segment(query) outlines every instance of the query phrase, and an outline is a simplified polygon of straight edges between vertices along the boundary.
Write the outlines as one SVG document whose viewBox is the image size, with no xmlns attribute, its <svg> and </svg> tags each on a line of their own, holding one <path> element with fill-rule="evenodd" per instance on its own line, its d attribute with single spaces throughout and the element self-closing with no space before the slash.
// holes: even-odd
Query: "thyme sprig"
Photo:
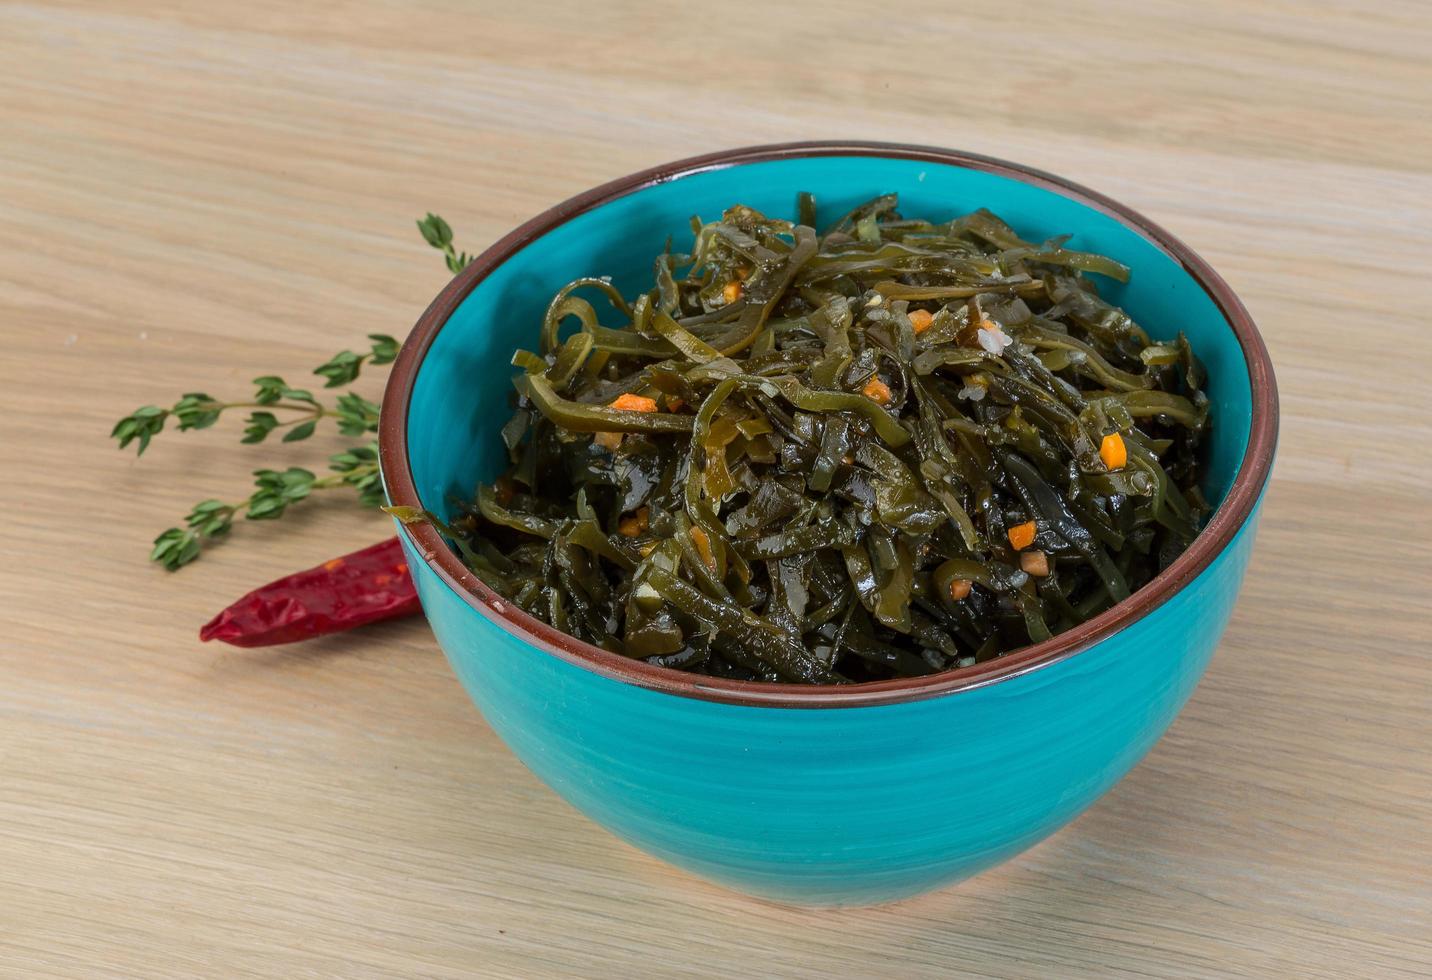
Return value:
<svg viewBox="0 0 1432 980">
<path fill-rule="evenodd" d="M 185 519 L 185 527 L 170 527 L 155 538 L 150 558 L 172 571 L 196 559 L 204 543 L 227 536 L 237 515 L 252 520 L 272 520 L 282 517 L 289 505 L 305 500 L 313 491 L 346 487 L 356 489 L 361 505 L 377 507 L 384 503 L 377 457 L 377 443 L 350 449 L 330 457 L 331 476 L 318 477 L 313 471 L 292 466 L 283 471 L 265 469 L 254 471 L 255 490 L 241 501 L 229 503 L 213 498 L 195 505 Z"/>
<path fill-rule="evenodd" d="M 341 394 L 331 406 L 319 402 L 310 391 L 291 387 L 281 376 L 267 375 L 254 378 L 255 392 L 249 400 L 225 401 L 202 392 L 187 392 L 169 408 L 152 405 L 141 407 L 118 421 L 111 432 L 122 450 L 134 442 L 141 456 L 154 436 L 161 432 L 172 417 L 180 431 L 204 429 L 213 426 L 225 411 L 250 408 L 241 442 L 247 444 L 263 442 L 274 430 L 285 429 L 282 442 L 295 442 L 312 437 L 321 418 L 334 418 L 341 433 L 354 438 L 377 429 L 378 405 L 351 391 Z M 398 341 L 387 335 L 370 335 L 372 350 L 362 355 L 344 350 L 312 372 L 328 379 L 327 389 L 356 380 L 365 361 L 377 365 L 389 364 L 396 356 Z M 281 419 L 275 412 L 284 412 L 288 417 Z"/>
<path fill-rule="evenodd" d="M 264 375 L 253 379 L 254 393 L 245 400 L 223 400 L 202 392 L 187 392 L 170 406 L 146 405 L 121 418 L 110 433 L 122 450 L 134 443 L 139 456 L 172 419 L 179 431 L 207 429 L 231 410 L 248 410 L 240 443 L 256 445 L 281 429 L 284 444 L 311 438 L 321 421 L 331 418 L 341 434 L 355 439 L 378 431 L 380 405 L 351 390 L 338 393 L 332 402 L 321 401 L 309 390 L 292 387 L 280 375 Z M 181 526 L 168 528 L 155 538 L 150 558 L 172 572 L 198 558 L 204 546 L 229 535 L 235 519 L 272 520 L 282 517 L 290 506 L 306 499 L 315 491 L 350 488 L 362 506 L 379 507 L 384 501 L 376 442 L 366 442 L 328 457 L 328 476 L 300 467 L 254 470 L 254 491 L 239 501 L 207 499 L 193 506 Z M 365 351 L 341 350 L 311 372 L 324 380 L 324 390 L 353 384 L 366 366 L 390 365 L 398 355 L 400 342 L 387 334 L 370 334 Z M 431 213 L 417 223 L 426 242 L 443 252 L 449 271 L 459 272 L 473 257 L 454 249 L 452 228 L 441 218 Z"/>
<path fill-rule="evenodd" d="M 447 266 L 452 273 L 459 273 L 473 260 L 473 256 L 456 250 L 453 245 L 453 231 L 446 221 L 434 214 L 428 213 L 426 217 L 417 221 L 417 225 L 421 234 L 428 244 L 444 253 Z"/>
</svg>

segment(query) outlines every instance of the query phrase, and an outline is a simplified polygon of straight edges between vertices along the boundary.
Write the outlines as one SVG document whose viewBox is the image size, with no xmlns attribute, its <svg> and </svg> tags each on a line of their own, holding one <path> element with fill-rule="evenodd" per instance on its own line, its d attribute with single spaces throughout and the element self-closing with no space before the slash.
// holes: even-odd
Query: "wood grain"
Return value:
<svg viewBox="0 0 1432 980">
<path fill-rule="evenodd" d="M 1432 252 L 1432 23 L 1424 3 L 1083 3 L 984 8 L 933 3 L 667 6 L 315 0 L 309 3 L 117 2 L 0 5 L 0 450 L 7 520 L 0 559 L 0 974 L 19 977 L 900 976 L 1397 976 L 1432 972 L 1432 456 L 1428 255 Z M 1246 591 L 1212 670 L 1167 738 L 1104 802 L 1046 844 L 965 886 L 885 909 L 815 913 L 764 906 L 699 883 L 617 843 L 554 798 L 501 747 L 470 706 L 420 621 L 286 650 L 239 652 L 199 646 L 196 625 L 244 588 L 385 535 L 384 521 L 344 504 L 316 504 L 275 525 L 245 527 L 201 563 L 171 578 L 143 561 L 149 539 L 202 497 L 231 495 L 283 449 L 238 450 L 233 420 L 206 434 L 165 434 L 140 463 L 105 440 L 119 413 L 181 391 L 244 392 L 249 377 L 274 370 L 292 377 L 369 332 L 403 333 L 446 277 L 411 225 L 427 209 L 442 210 L 472 249 L 568 194 L 642 166 L 722 146 L 822 136 L 891 139 L 962 147 L 1049 168 L 1123 199 L 1186 239 L 1224 273 L 1260 319 L 1285 399 L 1282 446 Z M 337 443 L 318 439 L 296 454 L 316 462 Z"/>
</svg>

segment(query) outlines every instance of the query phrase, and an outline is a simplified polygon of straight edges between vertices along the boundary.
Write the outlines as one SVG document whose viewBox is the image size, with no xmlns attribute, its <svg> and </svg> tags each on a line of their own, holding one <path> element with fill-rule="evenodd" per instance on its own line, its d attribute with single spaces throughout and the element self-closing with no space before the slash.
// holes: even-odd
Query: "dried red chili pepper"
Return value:
<svg viewBox="0 0 1432 980">
<path fill-rule="evenodd" d="M 199 631 L 201 641 L 220 640 L 239 647 L 278 645 L 338 632 L 374 622 L 417 613 L 421 608 L 398 537 L 393 538 L 285 577 L 250 592 L 216 616 Z"/>
</svg>

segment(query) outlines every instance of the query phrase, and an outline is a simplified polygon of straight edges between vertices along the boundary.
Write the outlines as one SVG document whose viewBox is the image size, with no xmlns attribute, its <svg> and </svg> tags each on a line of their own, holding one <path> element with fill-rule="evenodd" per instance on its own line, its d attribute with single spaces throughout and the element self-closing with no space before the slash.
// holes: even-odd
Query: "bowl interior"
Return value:
<svg viewBox="0 0 1432 980">
<path fill-rule="evenodd" d="M 902 213 L 939 221 L 982 206 L 996 212 L 1029 240 L 1071 233 L 1070 247 L 1108 254 L 1132 267 L 1131 281 L 1126 286 L 1100 278 L 1100 293 L 1129 312 L 1156 339 L 1169 339 L 1183 329 L 1208 370 L 1213 422 L 1204 492 L 1215 505 L 1225 499 L 1249 442 L 1252 402 L 1249 371 L 1236 336 L 1215 303 L 1184 268 L 1158 246 L 1108 214 L 1046 188 L 998 174 L 925 160 L 864 156 L 816 156 L 756 162 L 693 173 L 619 197 L 575 217 L 535 239 L 497 266 L 454 311 L 422 361 L 410 402 L 407 435 L 410 467 L 423 506 L 444 517 L 451 513 L 450 498 L 470 499 L 478 482 L 493 478 L 506 458 L 497 430 L 510 415 L 510 356 L 517 346 L 533 350 L 543 314 L 553 294 L 574 277 L 609 275 L 626 296 L 651 287 L 653 260 L 669 235 L 678 252 L 691 244 L 690 217 L 712 219 L 733 203 L 745 203 L 774 216 L 793 217 L 797 192 L 815 193 L 821 227 L 860 202 L 880 193 L 899 192 Z M 600 316 L 606 303 L 594 300 Z"/>
</svg>

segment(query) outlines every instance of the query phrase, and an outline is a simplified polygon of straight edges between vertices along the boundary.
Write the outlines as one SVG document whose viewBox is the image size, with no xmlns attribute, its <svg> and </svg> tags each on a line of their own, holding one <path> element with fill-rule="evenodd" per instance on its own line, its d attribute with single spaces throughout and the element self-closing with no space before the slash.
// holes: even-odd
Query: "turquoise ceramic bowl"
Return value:
<svg viewBox="0 0 1432 980">
<path fill-rule="evenodd" d="M 1205 492 L 1219 507 L 1199 540 L 1166 573 L 1123 604 L 1069 633 L 985 664 L 932 677 L 831 688 L 721 681 L 648 666 L 573 640 L 505 604 L 473 577 L 427 525 L 401 528 L 425 612 L 454 669 L 489 724 L 531 770 L 580 811 L 624 840 L 681 868 L 744 892 L 784 902 L 814 905 L 877 904 L 959 881 L 1025 850 L 1076 817 L 1128 772 L 1162 735 L 1193 690 L 1219 641 L 1243 580 L 1276 438 L 1277 398 L 1267 354 L 1242 303 L 1206 264 L 1174 238 L 1120 204 L 1055 177 L 994 160 L 930 148 L 824 143 L 751 148 L 687 160 L 622 179 L 563 203 L 501 239 L 452 282 L 420 319 L 393 370 L 382 410 L 381 452 L 391 501 L 445 513 L 449 496 L 469 497 L 477 481 L 495 476 L 504 455 L 496 429 L 507 417 L 511 350 L 530 344 L 552 293 L 575 276 L 610 274 L 626 293 L 649 284 L 651 256 L 670 234 L 681 240 L 692 214 L 713 217 L 735 201 L 775 214 L 791 212 L 797 191 L 814 191 L 824 214 L 835 214 L 880 192 L 898 191 L 905 213 L 940 217 L 987 205 L 1032 239 L 1073 232 L 1073 246 L 1115 256 L 1133 268 L 1132 281 L 1112 298 L 1159 332 L 1183 329 L 1208 367 L 1215 422 Z"/>
</svg>

